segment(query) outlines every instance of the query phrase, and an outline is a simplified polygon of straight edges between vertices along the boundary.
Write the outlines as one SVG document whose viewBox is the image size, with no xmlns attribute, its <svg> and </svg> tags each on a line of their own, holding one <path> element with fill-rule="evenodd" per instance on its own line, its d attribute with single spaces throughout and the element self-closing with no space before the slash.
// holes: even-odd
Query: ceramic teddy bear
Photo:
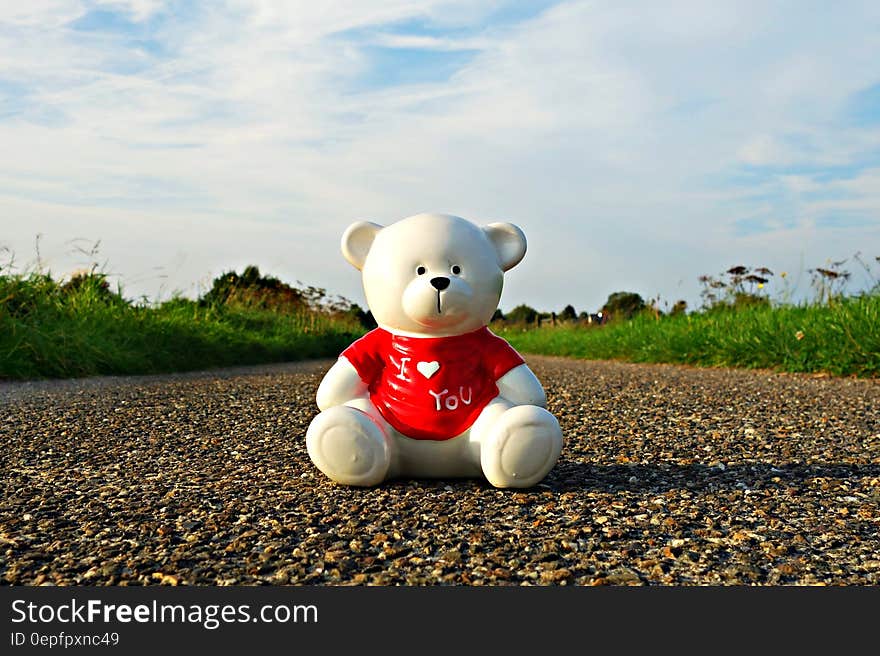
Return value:
<svg viewBox="0 0 880 656">
<path fill-rule="evenodd" d="M 526 238 L 519 228 L 509 223 L 494 223 L 481 228 L 459 217 L 437 214 L 419 214 L 385 227 L 369 222 L 354 222 L 342 236 L 342 253 L 361 272 L 368 305 L 379 327 L 349 346 L 323 378 L 316 395 L 320 412 L 307 428 L 307 453 L 319 470 L 337 483 L 370 487 L 392 477 L 485 477 L 494 487 L 531 487 L 546 476 L 561 454 L 562 433 L 556 418 L 545 409 L 546 397 L 540 382 L 513 348 L 486 328 L 502 296 L 503 274 L 520 262 L 526 251 Z"/>
</svg>

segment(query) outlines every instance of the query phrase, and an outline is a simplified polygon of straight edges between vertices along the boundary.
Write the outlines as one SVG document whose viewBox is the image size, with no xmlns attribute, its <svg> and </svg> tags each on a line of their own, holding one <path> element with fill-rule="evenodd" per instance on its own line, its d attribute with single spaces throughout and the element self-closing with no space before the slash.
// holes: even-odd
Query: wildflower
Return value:
<svg viewBox="0 0 880 656">
<path fill-rule="evenodd" d="M 800 330 L 798 330 L 795 334 L 796 339 L 800 341 L 801 340 L 805 337 L 804 332 Z"/>
<path fill-rule="evenodd" d="M 828 269 L 817 267 L 815 271 L 825 277 L 831 279 L 836 279 L 840 277 L 844 274 L 835 270 Z M 848 277 L 848 274 L 845 275 Z"/>
<path fill-rule="evenodd" d="M 787 277 L 787 272 L 783 271 L 784 272 L 781 272 L 780 276 L 783 278 Z"/>
<path fill-rule="evenodd" d="M 757 286 L 758 289 L 763 289 L 764 287 L 764 283 L 759 283 Z"/>
</svg>

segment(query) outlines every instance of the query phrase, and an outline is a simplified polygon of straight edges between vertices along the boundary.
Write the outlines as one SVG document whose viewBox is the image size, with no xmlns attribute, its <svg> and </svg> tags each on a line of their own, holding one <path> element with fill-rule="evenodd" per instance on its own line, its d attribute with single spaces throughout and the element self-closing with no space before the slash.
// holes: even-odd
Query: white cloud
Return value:
<svg viewBox="0 0 880 656">
<path fill-rule="evenodd" d="M 413 35 L 404 35 L 384 33 L 377 33 L 370 40 L 371 44 L 387 48 L 410 49 L 421 49 L 438 51 L 480 50 L 490 46 L 490 42 L 481 38 L 441 38 L 433 36 Z"/>
<path fill-rule="evenodd" d="M 95 5 L 100 8 L 105 8 L 109 10 L 116 10 L 124 12 L 135 22 L 142 22 L 150 18 L 160 10 L 167 4 L 164 0 L 96 0 Z"/>
<path fill-rule="evenodd" d="M 741 162 L 754 166 L 781 166 L 792 163 L 795 158 L 791 150 L 770 135 L 760 135 L 750 138 L 740 149 L 738 153 Z"/>
<path fill-rule="evenodd" d="M 803 253 L 806 263 L 880 248 L 879 232 L 870 225 L 830 231 L 817 226 L 817 219 L 837 212 L 878 213 L 876 166 L 880 129 L 846 124 L 843 113 L 850 94 L 873 84 L 880 42 L 869 26 L 878 14 L 872 3 L 850 3 L 846 9 L 769 3 L 658 3 L 567 2 L 513 25 L 488 20 L 503 2 L 280 2 L 238 0 L 224 4 L 207 3 L 163 21 L 168 8 L 159 2 L 103 2 L 99 8 L 122 11 L 141 33 L 85 33 L 69 29 L 69 23 L 97 5 L 77 2 L 26 4 L 0 8 L 0 99 L 5 80 L 22 86 L 0 110 L 0 140 L 9 156 L 0 161 L 0 241 L 26 256 L 38 231 L 61 269 L 75 264 L 63 244 L 73 237 L 101 238 L 105 255 L 136 292 L 154 293 L 159 279 L 149 280 L 152 265 L 175 269 L 167 287 L 183 289 L 218 270 L 254 262 L 279 275 L 306 280 L 359 299 L 358 278 L 337 253 L 339 236 L 348 222 L 365 217 L 385 223 L 424 210 L 451 211 L 479 221 L 511 220 L 525 227 L 531 251 L 507 282 L 503 306 L 524 302 L 551 310 L 571 301 L 579 309 L 595 309 L 612 290 L 625 289 L 696 301 L 697 276 L 741 262 L 789 268 Z M 441 57 L 476 51 L 447 81 L 431 75 L 406 85 L 380 84 L 369 47 L 417 49 Z M 822 176 L 823 167 L 852 167 L 852 176 Z M 749 221 L 764 225 L 762 232 L 744 234 L 740 227 Z M 403 59 L 389 66 L 431 66 Z"/>
<path fill-rule="evenodd" d="M 37 27 L 48 30 L 60 28 L 69 22 L 79 17 L 85 12 L 84 3 L 77 0 L 31 0 L 27 2 L 7 2 L 0 6 L 0 22 L 19 28 L 26 27 Z"/>
</svg>

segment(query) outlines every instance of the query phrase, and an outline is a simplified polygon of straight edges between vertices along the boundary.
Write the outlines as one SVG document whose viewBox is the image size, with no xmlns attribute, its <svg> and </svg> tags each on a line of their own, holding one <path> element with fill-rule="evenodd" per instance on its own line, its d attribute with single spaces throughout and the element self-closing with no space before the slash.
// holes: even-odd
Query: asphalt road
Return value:
<svg viewBox="0 0 880 656">
<path fill-rule="evenodd" d="M 0 385 L 0 582 L 7 584 L 570 584 L 880 584 L 880 381 L 530 357 L 529 362 L 547 388 L 550 408 L 559 418 L 566 436 L 561 461 L 542 484 L 530 491 L 501 491 L 479 481 L 397 481 L 369 490 L 339 487 L 329 482 L 310 464 L 302 437 L 314 412 L 314 392 L 328 361 L 168 376 Z"/>
</svg>

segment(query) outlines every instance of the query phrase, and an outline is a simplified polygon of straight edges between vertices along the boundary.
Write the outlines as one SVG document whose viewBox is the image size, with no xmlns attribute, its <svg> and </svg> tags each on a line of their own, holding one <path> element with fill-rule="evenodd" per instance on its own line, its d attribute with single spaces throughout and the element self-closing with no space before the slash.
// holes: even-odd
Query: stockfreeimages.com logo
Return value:
<svg viewBox="0 0 880 656">
<path fill-rule="evenodd" d="M 161 604 L 156 601 L 148 604 L 108 604 L 99 599 L 91 599 L 83 602 L 72 599 L 61 604 L 37 604 L 23 600 L 12 601 L 12 623 L 28 622 L 33 624 L 52 623 L 86 624 L 98 622 L 109 623 L 168 623 L 197 624 L 211 631 L 226 623 L 244 623 L 251 622 L 274 623 L 318 623 L 318 610 L 315 605 L 295 604 L 267 604 L 254 609 L 249 604 L 237 605 L 205 604 Z"/>
</svg>

